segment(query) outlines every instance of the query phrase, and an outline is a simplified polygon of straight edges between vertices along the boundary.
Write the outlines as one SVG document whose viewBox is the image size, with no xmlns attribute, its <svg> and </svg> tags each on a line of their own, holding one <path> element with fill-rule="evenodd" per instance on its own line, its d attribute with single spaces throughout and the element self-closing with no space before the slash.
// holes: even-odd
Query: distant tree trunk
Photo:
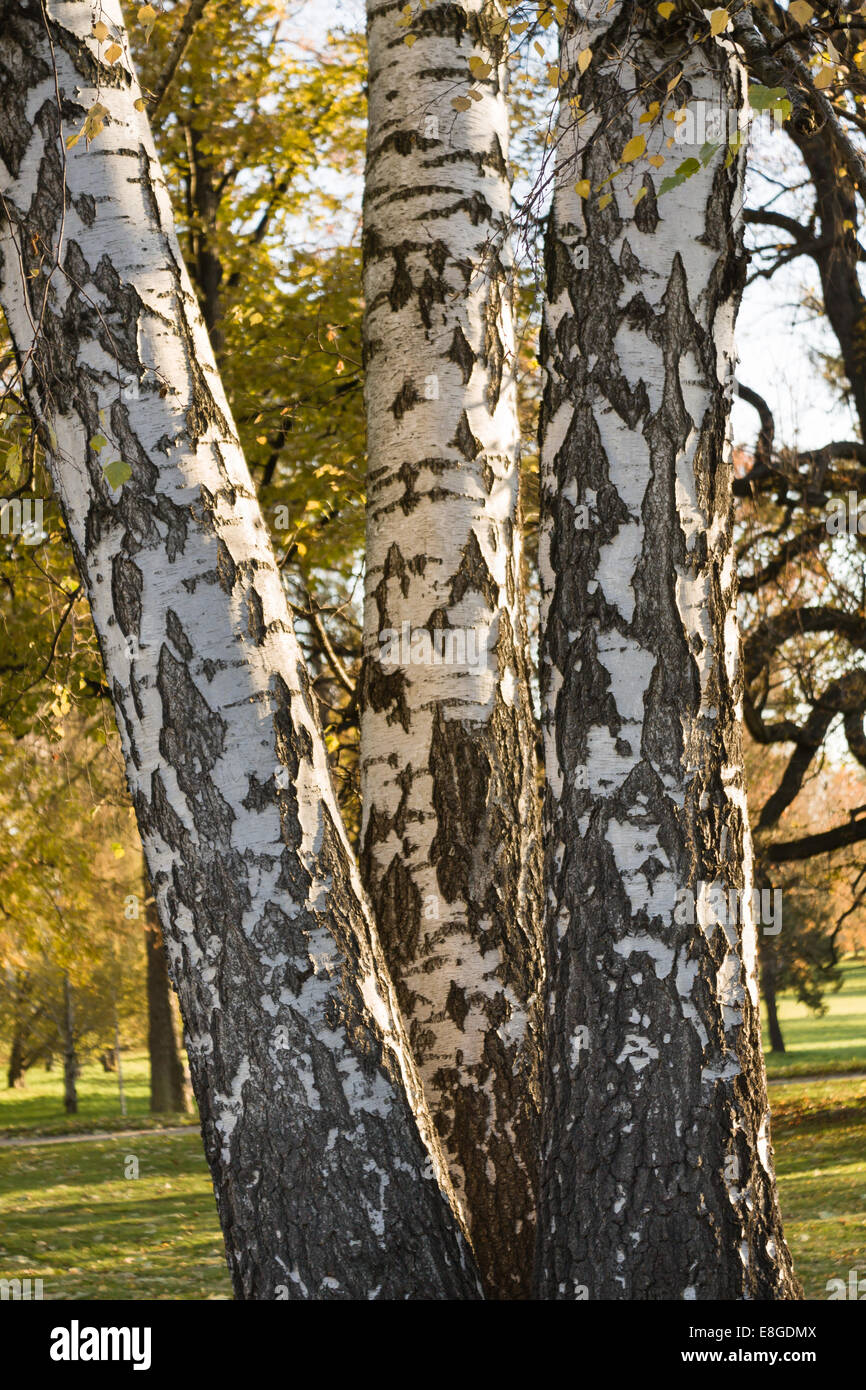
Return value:
<svg viewBox="0 0 866 1390">
<path fill-rule="evenodd" d="M 68 973 L 63 975 L 63 1029 L 64 1051 L 64 1106 L 67 1114 L 78 1114 L 77 1082 L 79 1070 L 75 1033 L 75 1019 L 73 995 Z"/>
<path fill-rule="evenodd" d="M 527 1296 L 534 1243 L 539 1048 L 540 844 L 535 733 L 529 692 L 518 514 L 518 427 L 512 322 L 505 44 L 494 7 L 479 0 L 433 4 L 414 12 L 412 46 L 403 42 L 395 5 L 369 0 L 369 153 L 365 193 L 365 345 L 368 464 L 364 661 L 361 683 L 362 868 L 413 1045 L 489 1294 L 503 1299 Z M 486 77 L 473 82 L 467 63 L 473 55 L 491 67 Z M 454 109 L 455 95 L 469 103 L 465 113 Z"/>
<path fill-rule="evenodd" d="M 23 1028 L 20 1019 L 16 1018 L 13 1030 L 9 1064 L 7 1076 L 8 1088 L 24 1088 L 26 1084 L 24 1063 L 25 1059 Z"/>
<path fill-rule="evenodd" d="M 171 986 L 155 902 L 146 890 L 146 914 L 145 937 L 147 969 L 148 1041 L 150 1064 L 150 1111 L 156 1113 L 188 1113 L 190 1105 L 174 1017 Z"/>
<path fill-rule="evenodd" d="M 761 972 L 762 990 L 768 1017 L 768 1029 L 772 1051 L 782 1053 L 786 1051 L 784 1039 L 781 1029 L 777 1008 L 776 975 L 775 963 L 765 960 Z"/>
<path fill-rule="evenodd" d="M 591 113 L 578 127 L 569 100 L 562 100 L 556 188 L 548 235 L 543 360 L 541 577 L 544 601 L 541 670 L 546 741 L 548 1044 L 539 1233 L 539 1290 L 547 1299 L 773 1299 L 799 1296 L 778 1208 L 760 1031 L 755 923 L 729 911 L 729 890 L 752 889 L 752 855 L 741 762 L 741 680 L 735 601 L 728 418 L 733 376 L 733 323 L 744 271 L 736 209 L 742 202 L 742 157 L 723 168 L 724 148 L 703 168 L 689 143 L 676 151 L 676 162 L 692 155 L 697 171 L 680 190 L 658 197 L 659 174 L 644 159 L 607 184 L 628 141 L 645 134 L 647 156 L 668 158 L 668 122 L 638 124 L 637 117 L 682 69 L 676 102 L 728 115 L 742 100 L 744 77 L 721 43 L 705 44 L 685 58 L 648 12 L 591 0 L 584 27 L 564 38 L 565 92 Z M 594 57 L 579 81 L 576 56 L 588 46 Z M 584 202 L 575 185 L 585 178 L 592 192 Z"/>
<path fill-rule="evenodd" d="M 0 35 L 0 158 L 5 171 L 0 230 L 0 298 L 91 608 L 124 750 L 130 788 L 182 1011 L 195 1090 L 236 1296 L 249 1299 L 446 1299 L 478 1296 L 473 1264 L 449 1203 L 453 1196 L 333 794 L 313 693 L 293 632 L 286 597 L 173 227 L 172 213 L 125 40 L 121 57 L 111 65 L 91 32 L 91 6 L 23 0 L 5 7 Z M 66 145 L 98 101 L 108 118 L 92 140 Z M 118 0 L 103 0 L 100 17 L 125 39 Z"/>
</svg>

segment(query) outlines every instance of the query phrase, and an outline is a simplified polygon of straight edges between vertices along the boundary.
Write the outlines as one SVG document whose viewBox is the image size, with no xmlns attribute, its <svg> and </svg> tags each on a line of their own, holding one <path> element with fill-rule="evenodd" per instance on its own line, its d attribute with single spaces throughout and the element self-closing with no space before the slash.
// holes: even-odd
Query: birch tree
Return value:
<svg viewBox="0 0 866 1390">
<path fill-rule="evenodd" d="M 191 1069 L 236 1295 L 260 1299 L 473 1298 L 477 1288 L 386 971 L 334 801 L 309 684 L 296 644 L 280 579 L 178 244 L 116 0 L 103 0 L 98 20 L 86 2 L 7 0 L 0 6 L 0 297 L 92 610 L 124 749 L 128 777 L 173 976 L 180 995 Z"/>
<path fill-rule="evenodd" d="M 366 588 L 361 710 L 362 868 L 432 1110 L 468 1221 L 486 1288 L 501 1298 L 526 1296 L 533 1244 L 538 1046 L 534 1017 L 539 980 L 539 842 L 533 721 L 528 682 L 518 509 L 518 430 L 507 224 L 510 214 L 504 13 L 486 0 L 431 4 L 418 11 L 369 0 L 369 114 L 364 243 L 366 409 L 368 432 Z"/>
<path fill-rule="evenodd" d="M 744 73 L 723 34 L 669 37 L 654 12 L 593 0 L 564 34 L 556 185 L 548 235 L 543 357 L 541 578 L 544 607 L 541 665 L 547 782 L 545 813 L 549 1049 L 546 1060 L 539 1232 L 538 1294 L 550 1299 L 720 1299 L 796 1297 L 798 1288 L 782 1233 L 774 1175 L 759 1018 L 751 850 L 740 747 L 742 687 L 735 605 L 728 414 L 733 381 L 733 326 L 744 269 L 741 243 L 742 143 L 728 138 L 728 118 L 746 102 Z M 713 120 L 700 145 L 689 134 L 668 166 L 673 126 L 664 119 L 673 107 Z"/>
</svg>

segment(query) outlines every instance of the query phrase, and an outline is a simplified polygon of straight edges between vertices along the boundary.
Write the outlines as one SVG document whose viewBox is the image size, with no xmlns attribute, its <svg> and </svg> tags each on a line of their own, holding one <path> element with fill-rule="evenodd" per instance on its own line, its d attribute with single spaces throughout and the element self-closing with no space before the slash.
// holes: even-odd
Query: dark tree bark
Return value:
<svg viewBox="0 0 866 1390">
<path fill-rule="evenodd" d="M 148 1043 L 150 1066 L 150 1111 L 156 1113 L 189 1113 L 190 1103 L 172 1005 L 172 993 L 166 956 L 155 901 L 146 893 L 146 909 L 145 942 L 147 971 Z"/>
<path fill-rule="evenodd" d="M 94 618 L 124 751 L 130 788 L 184 1024 L 193 1080 L 236 1296 L 254 1299 L 474 1298 L 478 1279 L 450 1203 L 453 1195 L 338 812 L 308 676 L 299 654 L 281 581 L 173 227 L 171 210 L 127 48 L 110 64 L 92 33 L 90 6 L 6 0 L 0 7 L 0 159 L 5 167 L 0 229 L 0 299 Z M 101 18 L 123 39 L 118 0 L 103 0 Z M 92 138 L 66 145 L 90 112 Z"/>
<path fill-rule="evenodd" d="M 799 1292 L 783 1236 L 774 1177 L 758 1003 L 755 923 L 728 908 L 730 890 L 752 891 L 752 859 L 741 762 L 739 640 L 736 623 L 728 411 L 733 382 L 733 321 L 743 274 L 741 236 L 732 211 L 741 198 L 742 159 L 698 161 L 699 149 L 680 146 L 676 159 L 693 156 L 697 173 L 662 199 L 656 170 L 644 161 L 611 185 L 603 184 L 630 140 L 645 133 L 647 155 L 666 157 L 664 122 L 637 124 L 653 97 L 663 104 L 670 73 L 683 71 L 676 104 L 703 101 L 722 116 L 741 102 L 743 76 L 719 43 L 688 52 L 631 23 L 632 7 L 592 0 L 582 29 L 564 40 L 567 96 L 577 92 L 576 54 L 591 45 L 593 59 L 578 87 L 587 117 L 577 132 L 572 107 L 562 102 L 557 183 L 547 242 L 548 283 L 542 355 L 547 374 L 541 426 L 543 631 L 540 669 L 548 771 L 545 815 L 548 989 L 538 1288 L 545 1299 L 783 1299 Z M 612 194 L 583 201 L 574 187 L 582 178 Z"/>
</svg>

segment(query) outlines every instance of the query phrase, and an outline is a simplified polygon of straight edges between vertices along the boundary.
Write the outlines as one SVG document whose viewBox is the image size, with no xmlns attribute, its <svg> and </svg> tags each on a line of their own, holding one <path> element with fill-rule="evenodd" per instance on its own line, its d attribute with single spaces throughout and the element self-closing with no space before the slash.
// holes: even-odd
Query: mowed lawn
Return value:
<svg viewBox="0 0 866 1390">
<path fill-rule="evenodd" d="M 764 1041 L 768 1075 L 774 1077 L 816 1074 L 831 1071 L 866 1071 L 866 959 L 843 961 L 841 990 L 824 995 L 828 1011 L 824 1016 L 817 1016 L 789 995 L 780 996 L 779 1017 L 786 1048 L 785 1053 L 771 1053 L 765 1025 Z"/>
<path fill-rule="evenodd" d="M 37 1146 L 0 1148 L 0 1277 L 42 1278 L 44 1299 L 196 1300 L 232 1297 L 209 1175 L 198 1129 L 182 1135 L 148 1133 L 93 1142 L 63 1141 Z"/>
<path fill-rule="evenodd" d="M 77 1085 L 79 1108 L 77 1115 L 66 1116 L 63 1103 L 62 1060 L 57 1059 L 51 1073 L 38 1065 L 27 1071 L 25 1088 L 9 1090 L 5 1086 L 5 1058 L 0 1095 L 0 1138 L 37 1134 L 59 1134 L 133 1128 L 159 1128 L 187 1123 L 197 1127 L 195 1116 L 151 1116 L 149 1109 L 149 1059 L 144 1050 L 121 1054 L 127 1115 L 121 1113 L 117 1074 L 105 1072 L 98 1061 L 88 1061 L 82 1067 Z"/>
<path fill-rule="evenodd" d="M 79 1082 L 80 1115 L 69 1118 L 63 1114 L 61 1074 L 30 1071 L 26 1091 L 0 1091 L 0 1136 L 10 1138 L 93 1130 L 139 1129 L 135 1135 L 88 1141 L 72 1137 L 48 1144 L 0 1147 L 0 1278 L 42 1278 L 45 1299 L 225 1299 L 231 1297 L 213 1195 L 196 1122 L 186 1134 L 157 1133 L 146 1126 L 179 1124 L 178 1117 L 150 1117 L 147 1107 L 147 1059 L 143 1053 L 124 1057 L 129 1102 L 127 1118 L 120 1116 L 115 1077 L 87 1065 Z M 829 1279 L 847 1280 L 851 1268 L 866 1279 L 866 1080 L 847 1078 L 771 1085 L 773 1135 L 786 1232 L 807 1297 L 826 1300 Z M 842 992 L 828 997 L 829 1015 L 818 1019 L 788 998 L 781 1003 L 782 1028 L 790 1051 L 777 1059 L 767 1053 L 769 1076 L 866 1069 L 866 963 L 847 963 Z"/>
</svg>

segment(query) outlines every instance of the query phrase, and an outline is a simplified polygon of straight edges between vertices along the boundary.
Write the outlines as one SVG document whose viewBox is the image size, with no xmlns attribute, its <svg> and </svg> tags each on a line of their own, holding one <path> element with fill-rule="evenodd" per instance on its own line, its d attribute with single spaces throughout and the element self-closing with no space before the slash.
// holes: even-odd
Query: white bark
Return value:
<svg viewBox="0 0 866 1390">
<path fill-rule="evenodd" d="M 542 684 L 547 776 L 545 823 L 549 1047 L 546 1062 L 538 1276 L 542 1297 L 595 1299 L 792 1297 L 796 1288 L 782 1234 L 772 1165 L 758 1003 L 755 923 L 749 913 L 719 913 L 720 891 L 751 889 L 752 861 L 740 752 L 741 690 L 732 533 L 728 417 L 734 365 L 733 327 L 741 283 L 742 156 L 724 170 L 724 149 L 679 188 L 657 199 L 661 178 L 701 148 L 666 144 L 673 122 L 637 122 L 680 68 L 678 43 L 629 25 L 630 7 L 598 1 L 563 42 L 563 66 L 590 116 L 577 131 L 573 108 L 562 102 L 555 197 L 548 242 L 548 286 L 543 351 L 546 379 L 542 424 Z M 723 40 L 688 53 L 676 101 L 721 112 L 722 119 L 743 100 L 744 78 Z M 665 155 L 661 173 L 642 160 L 606 187 L 614 198 L 602 209 L 596 191 L 635 134 L 647 135 L 647 155 Z M 578 83 L 576 56 L 591 45 L 593 61 Z M 585 178 L 594 190 L 586 202 L 574 188 Z"/>
<path fill-rule="evenodd" d="M 495 31 L 500 12 L 490 3 L 432 4 L 416 13 L 410 31 L 398 25 L 402 7 L 369 0 L 370 106 L 365 204 L 366 392 L 368 426 L 368 519 L 363 691 L 361 705 L 362 867 L 432 1109 L 465 1210 L 486 1286 L 502 1298 L 527 1292 L 534 1223 L 538 1038 L 534 1020 L 539 982 L 539 843 L 533 723 L 528 687 L 518 514 L 518 430 L 507 222 L 510 210 L 504 46 Z M 487 76 L 473 82 L 467 65 L 473 55 L 491 66 Z M 468 100 L 468 110 L 454 110 L 453 98 Z"/>
<path fill-rule="evenodd" d="M 103 0 L 100 14 L 125 47 L 112 67 L 91 33 L 90 4 L 5 0 L 0 41 L 0 296 L 89 598 L 113 696 L 132 793 L 184 1019 L 192 1073 L 236 1291 L 239 1297 L 304 1299 L 474 1297 L 474 1277 L 445 1195 L 448 1189 L 388 977 L 334 801 L 311 690 L 295 640 L 279 575 L 173 229 L 172 214 L 125 43 L 118 0 Z M 63 146 L 98 99 L 108 114 L 94 142 Z M 102 465 L 120 457 L 132 473 L 117 491 L 108 486 Z"/>
</svg>

